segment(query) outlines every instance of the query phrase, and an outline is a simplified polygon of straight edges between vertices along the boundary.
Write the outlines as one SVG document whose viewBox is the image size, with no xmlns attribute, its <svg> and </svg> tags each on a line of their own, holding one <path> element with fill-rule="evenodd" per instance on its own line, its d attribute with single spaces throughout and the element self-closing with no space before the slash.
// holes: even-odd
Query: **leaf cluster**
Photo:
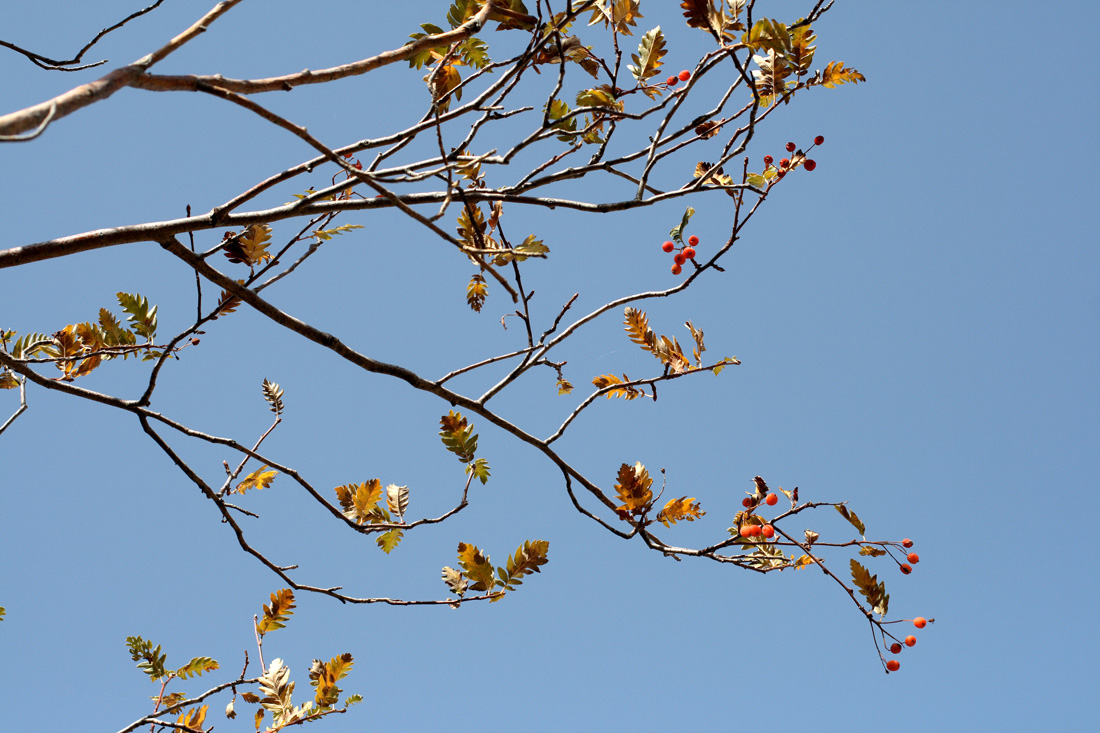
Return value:
<svg viewBox="0 0 1100 733">
<path fill-rule="evenodd" d="M 344 516 L 360 525 L 390 524 L 403 522 L 403 516 L 409 501 L 409 494 L 407 486 L 388 485 L 384 492 L 380 479 L 374 478 L 359 484 L 350 484 L 339 486 L 334 489 L 343 511 Z M 374 541 L 387 555 L 399 544 L 404 534 L 404 529 L 395 527 L 382 532 Z M 393 514 L 402 518 L 398 522 L 394 521 Z M 380 505 L 384 495 L 386 499 L 386 506 Z"/>
<path fill-rule="evenodd" d="M 504 566 L 494 568 L 488 555 L 472 544 L 458 543 L 458 561 L 461 571 L 445 566 L 442 571 L 442 577 L 451 592 L 461 598 L 469 589 L 486 594 L 499 593 L 491 602 L 499 601 L 505 591 L 514 591 L 523 582 L 523 578 L 533 573 L 541 572 L 540 568 L 548 562 L 548 542 L 541 540 L 527 540 L 509 557 Z"/>
</svg>

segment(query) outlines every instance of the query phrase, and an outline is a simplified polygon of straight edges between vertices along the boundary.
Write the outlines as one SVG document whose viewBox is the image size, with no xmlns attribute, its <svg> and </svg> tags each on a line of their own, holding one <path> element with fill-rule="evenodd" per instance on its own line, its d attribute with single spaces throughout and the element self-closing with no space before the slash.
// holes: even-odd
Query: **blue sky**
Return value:
<svg viewBox="0 0 1100 733">
<path fill-rule="evenodd" d="M 285 480 L 248 498 L 258 543 L 279 562 L 300 562 L 303 582 L 342 583 L 352 594 L 442 598 L 439 572 L 460 540 L 482 546 L 498 564 L 526 538 L 550 541 L 550 565 L 502 603 L 451 610 L 348 606 L 302 594 L 291 624 L 265 641 L 265 656 L 286 659 L 304 696 L 309 660 L 351 651 L 357 664 L 345 687 L 367 700 L 325 730 L 396 726 L 411 730 L 714 730 L 749 724 L 837 731 L 868 723 L 892 730 L 1021 730 L 1041 724 L 1083 730 L 1093 718 L 1084 701 L 1096 689 L 1092 535 L 1097 519 L 1100 297 L 1096 230 L 1098 98 L 1088 78 L 1098 11 L 1093 4 L 839 2 L 816 27 L 819 65 L 837 58 L 865 73 L 867 84 L 803 94 L 756 133 L 751 160 L 824 134 L 817 170 L 784 180 L 717 274 L 678 297 L 644 304 L 656 331 L 681 335 L 687 318 L 705 330 L 710 355 L 738 355 L 741 367 L 663 385 L 658 403 L 599 400 L 559 444 L 559 450 L 607 487 L 622 461 L 667 469 L 671 494 L 700 497 L 707 518 L 661 535 L 686 545 L 720 538 L 756 474 L 811 499 L 849 502 L 875 539 L 913 538 L 923 560 L 908 578 L 879 561 L 894 617 L 935 616 L 895 675 L 883 675 L 866 626 L 842 591 L 816 571 L 755 575 L 700 561 L 675 562 L 613 537 L 572 509 L 555 468 L 529 448 L 475 420 L 494 475 L 453 522 L 413 534 L 388 558 L 359 536 L 343 536 Z M 146 712 L 155 688 L 131 663 L 122 640 L 137 633 L 164 645 L 170 666 L 204 654 L 220 660 L 226 680 L 252 651 L 251 617 L 280 581 L 240 551 L 215 512 L 125 414 L 33 388 L 28 411 L 1 437 L 0 563 L 0 685 L 8 695 L 0 726 L 8 730 L 117 729 Z M 461 467 L 439 444 L 435 426 L 448 405 L 355 370 L 243 309 L 208 328 L 201 344 L 168 367 L 153 406 L 199 428 L 252 442 L 269 424 L 258 386 L 265 376 L 286 389 L 287 416 L 264 447 L 326 488 L 373 477 L 411 487 L 413 516 L 440 514 L 462 491 Z M 53 125 L 38 141 L 0 148 L 4 248 L 98 228 L 203 212 L 271 173 L 313 156 L 300 142 L 215 99 L 127 90 Z M 390 213 L 342 218 L 367 228 L 330 243 L 297 278 L 270 290 L 277 304 L 380 359 L 405 363 L 429 376 L 517 346 L 520 330 L 499 328 L 507 300 L 495 289 L 480 316 L 464 308 L 468 263 Z M 155 71 L 257 77 L 348 62 L 397 45 L 422 22 L 444 23 L 446 3 L 322 3 L 244 2 Z M 683 211 L 681 202 L 602 218 L 541 210 L 507 212 L 509 232 L 537 231 L 552 255 L 528 268 L 539 318 L 549 319 L 574 291 L 580 313 L 624 293 L 672 285 L 660 244 Z M 136 244 L 0 271 L 0 327 L 48 332 L 91 317 L 119 291 L 140 291 L 160 306 L 161 332 L 183 327 L 193 315 L 193 276 L 155 244 Z M 344 83 L 260 98 L 334 146 L 380 134 L 420 115 L 427 98 L 418 73 L 401 64 Z M 30 3 L 6 20 L 0 38 L 59 57 L 141 3 Z M 646 375 L 653 365 L 610 316 L 583 330 L 560 356 L 578 389 L 599 372 Z M 89 52 L 116 67 L 149 52 L 207 10 L 203 2 L 169 2 Z M 4 50 L 3 113 L 38 102 L 103 72 L 49 73 Z M 569 413 L 548 375 L 527 379 L 497 407 L 540 433 Z M 670 36 L 669 68 L 693 68 L 703 35 L 682 27 L 673 3 L 646 1 L 640 31 L 660 24 Z M 704 249 L 725 239 L 730 214 L 716 194 L 697 203 L 692 228 Z M 84 386 L 132 397 L 144 370 L 132 361 L 104 366 Z M 829 509 L 790 525 L 840 537 L 848 526 Z M 188 444 L 184 452 L 214 478 L 228 453 Z M 760 2 L 755 13 L 793 22 L 807 3 Z M 252 730 L 246 715 L 231 723 L 216 715 L 217 730 Z M 474 395 L 496 373 L 455 383 Z M 0 394 L 4 420 L 16 395 Z M 205 678 L 178 689 L 205 691 Z"/>
</svg>

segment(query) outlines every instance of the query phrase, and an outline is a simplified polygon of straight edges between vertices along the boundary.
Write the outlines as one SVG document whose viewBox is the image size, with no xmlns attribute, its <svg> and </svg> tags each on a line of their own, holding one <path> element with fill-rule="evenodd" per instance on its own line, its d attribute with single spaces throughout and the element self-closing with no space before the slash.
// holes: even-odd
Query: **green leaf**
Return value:
<svg viewBox="0 0 1100 733">
<path fill-rule="evenodd" d="M 680 223 L 672 229 L 670 231 L 670 236 L 676 241 L 683 243 L 682 235 L 690 220 L 695 213 L 695 209 L 691 206 L 687 207 Z"/>
<path fill-rule="evenodd" d="M 169 675 L 164 666 L 166 655 L 162 653 L 160 645 L 154 647 L 151 641 L 144 640 L 141 636 L 126 637 L 126 644 L 131 656 L 132 661 L 138 661 L 137 667 L 150 677 L 153 682 Z"/>
<path fill-rule="evenodd" d="M 116 297 L 125 312 L 129 314 L 127 319 L 132 325 L 132 330 L 139 336 L 152 342 L 157 329 L 157 306 L 150 307 L 148 300 L 138 294 L 130 294 L 119 292 Z"/>
<path fill-rule="evenodd" d="M 403 537 L 403 530 L 399 528 L 394 528 L 380 535 L 376 540 L 376 544 L 388 555 L 397 546 Z"/>
<path fill-rule="evenodd" d="M 331 240 L 336 235 L 341 235 L 355 229 L 365 228 L 363 225 L 349 224 L 345 224 L 340 226 L 323 230 L 314 230 L 312 235 L 320 241 L 324 241 Z"/>
<path fill-rule="evenodd" d="M 742 41 L 754 51 L 767 50 L 773 51 L 779 54 L 785 54 L 790 50 L 792 42 L 791 36 L 785 24 L 771 19 L 765 18 L 754 23 L 752 27 L 747 33 L 743 34 Z"/>
<path fill-rule="evenodd" d="M 448 450 L 457 456 L 462 463 L 469 463 L 473 461 L 476 453 L 478 436 L 473 433 L 473 427 L 468 425 L 465 417 L 451 410 L 448 415 L 443 416 L 440 421 L 441 429 L 439 434 L 443 443 Z"/>
<path fill-rule="evenodd" d="M 547 118 L 550 122 L 550 129 L 559 131 L 556 137 L 563 142 L 571 143 L 575 140 L 577 127 L 576 116 L 567 117 L 571 111 L 567 103 L 559 99 L 553 99 L 547 108 Z"/>
<path fill-rule="evenodd" d="M 473 474 L 474 478 L 479 479 L 484 486 L 490 477 L 490 468 L 487 460 L 483 458 L 479 458 L 468 464 L 465 470 L 467 475 Z"/>
<path fill-rule="evenodd" d="M 410 68 L 420 69 L 434 58 L 442 58 L 448 52 L 448 45 L 440 45 L 427 47 L 410 56 L 409 61 Z M 411 42 L 405 45 L 409 45 L 414 42 L 430 35 L 437 35 L 443 33 L 443 29 L 438 26 L 430 24 L 421 24 L 421 28 L 426 32 L 410 34 Z"/>
<path fill-rule="evenodd" d="M 196 657 L 185 665 L 174 672 L 175 676 L 185 679 L 194 676 L 200 676 L 204 673 L 219 669 L 219 663 L 211 658 L 207 657 Z"/>
</svg>

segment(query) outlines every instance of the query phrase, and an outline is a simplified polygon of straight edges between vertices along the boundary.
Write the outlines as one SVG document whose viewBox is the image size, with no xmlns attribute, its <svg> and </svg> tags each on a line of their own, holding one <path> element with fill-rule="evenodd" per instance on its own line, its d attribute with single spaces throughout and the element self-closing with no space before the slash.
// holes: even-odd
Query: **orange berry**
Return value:
<svg viewBox="0 0 1100 733">
<path fill-rule="evenodd" d="M 754 502 L 752 498 L 747 497 L 742 500 L 742 504 L 745 508 L 749 508 L 753 506 Z"/>
<path fill-rule="evenodd" d="M 916 553 L 910 553 L 906 556 L 908 561 L 913 564 L 917 564 L 919 561 L 919 555 Z"/>
<path fill-rule="evenodd" d="M 888 670 L 891 672 L 897 672 L 900 668 L 900 662 L 897 660 L 889 660 L 886 665 Z"/>
<path fill-rule="evenodd" d="M 912 567 L 907 564 L 901 564 L 900 569 L 902 573 L 907 575 L 912 572 Z"/>
<path fill-rule="evenodd" d="M 693 247 L 688 247 L 683 250 L 682 254 L 686 260 L 694 260 L 696 253 Z"/>
<path fill-rule="evenodd" d="M 752 537 L 760 535 L 761 530 L 759 525 L 751 525 L 746 525 L 741 528 L 741 532 L 742 536 L 748 537 Z"/>
<path fill-rule="evenodd" d="M 890 646 L 889 651 L 894 654 L 900 653 L 902 649 L 901 643 L 895 643 Z"/>
<path fill-rule="evenodd" d="M 771 166 L 773 162 L 773 157 L 770 155 L 765 155 L 764 160 L 765 166 Z"/>
<path fill-rule="evenodd" d="M 678 76 L 681 81 L 688 81 L 691 77 L 690 71 L 686 70 L 682 70 Z"/>
<path fill-rule="evenodd" d="M 675 86 L 679 79 L 675 76 L 669 76 L 666 81 L 666 85 L 669 87 Z"/>
<path fill-rule="evenodd" d="M 775 536 L 775 528 L 771 525 L 764 525 L 761 529 L 761 533 L 765 538 L 770 539 Z"/>
<path fill-rule="evenodd" d="M 774 506 L 778 503 L 778 499 L 777 495 L 773 494 L 769 494 L 765 499 L 765 503 L 770 506 Z"/>
<path fill-rule="evenodd" d="M 904 642 L 907 646 L 911 647 L 915 645 L 917 640 L 915 636 L 910 635 L 905 638 Z"/>
<path fill-rule="evenodd" d="M 923 629 L 927 624 L 927 620 L 922 617 L 917 617 L 913 619 L 914 626 L 919 629 Z"/>
<path fill-rule="evenodd" d="M 667 241 L 662 244 L 662 250 L 667 253 L 672 252 L 675 247 L 674 243 L 671 241 Z"/>
<path fill-rule="evenodd" d="M 789 159 L 785 158 L 784 158 L 780 160 L 779 165 L 780 168 L 784 169 L 788 168 L 788 167 L 790 163 Z"/>
<path fill-rule="evenodd" d="M 682 273 L 682 269 L 680 264 L 674 264 L 671 268 L 671 273 L 674 275 L 678 275 Z"/>
<path fill-rule="evenodd" d="M 910 548 L 913 546 L 913 542 L 910 538 L 906 538 L 902 540 L 902 542 L 903 547 Z"/>
<path fill-rule="evenodd" d="M 688 244 L 693 247 L 697 246 L 700 240 L 699 240 L 698 236 L 693 235 L 688 238 Z"/>
<path fill-rule="evenodd" d="M 683 265 L 687 259 L 684 253 L 678 252 L 674 257 L 674 262 L 678 265 Z"/>
</svg>

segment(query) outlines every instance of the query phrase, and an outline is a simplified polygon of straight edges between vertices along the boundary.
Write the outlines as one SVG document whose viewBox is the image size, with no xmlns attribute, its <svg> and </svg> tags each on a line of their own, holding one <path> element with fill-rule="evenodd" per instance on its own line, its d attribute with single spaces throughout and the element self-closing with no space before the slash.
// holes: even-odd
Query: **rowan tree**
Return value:
<svg viewBox="0 0 1100 733">
<path fill-rule="evenodd" d="M 378 549 L 380 563 L 420 532 L 442 532 L 459 513 L 477 512 L 492 476 L 493 455 L 479 447 L 479 434 L 492 430 L 561 475 L 559 502 L 569 502 L 582 520 L 637 546 L 676 559 L 709 559 L 729 568 L 765 574 L 815 567 L 833 580 L 868 624 L 883 669 L 896 671 L 895 653 L 916 640 L 892 630 L 885 583 L 864 564 L 880 558 L 888 571 L 912 572 L 902 541 L 867 539 L 864 521 L 839 498 L 769 485 L 762 476 L 744 475 L 745 492 L 692 496 L 677 488 L 691 481 L 646 466 L 644 455 L 601 456 L 599 473 L 585 472 L 559 440 L 610 400 L 636 402 L 639 410 L 673 411 L 679 379 L 727 379 L 740 362 L 725 343 L 712 358 L 702 331 L 710 312 L 681 324 L 651 324 L 645 303 L 675 297 L 691 288 L 719 287 L 736 244 L 753 236 L 753 217 L 796 176 L 809 176 L 827 156 L 827 137 L 812 129 L 782 150 L 752 150 L 753 135 L 808 96 L 864 81 L 863 74 L 819 47 L 814 25 L 833 3 L 820 0 L 785 18 L 788 9 L 744 0 L 685 0 L 677 5 L 627 0 L 465 0 L 424 8 L 426 22 L 405 39 L 369 39 L 378 51 L 333 67 L 285 73 L 273 52 L 266 78 L 158 73 L 157 66 L 243 3 L 225 0 L 146 56 L 43 102 L 0 117 L 0 140 L 43 146 L 56 125 L 77 124 L 90 105 L 110 105 L 115 92 L 192 92 L 247 112 L 255 125 L 274 126 L 310 154 L 289 166 L 256 161 L 250 186 L 208 206 L 201 190 L 170 220 L 126 223 L 0 250 L 0 265 L 15 279 L 29 263 L 80 256 L 94 269 L 95 250 L 125 245 L 159 248 L 190 288 L 186 300 L 149 298 L 160 282 L 136 292 L 119 287 L 113 301 L 73 323 L 0 323 L 0 381 L 12 410 L 0 434 L 34 417 L 34 394 L 46 389 L 131 415 L 155 447 L 214 509 L 222 527 L 279 585 L 255 620 L 258 665 L 194 695 L 175 690 L 174 680 L 224 671 L 208 656 L 172 668 L 160 647 L 137 635 L 125 642 L 137 666 L 159 685 L 153 711 L 125 728 L 206 729 L 213 720 L 209 706 L 218 693 L 250 706 L 256 728 L 272 730 L 346 711 L 360 696 L 343 697 L 352 654 L 315 661 L 308 673 L 313 699 L 294 697 L 289 669 L 278 659 L 264 660 L 264 636 L 286 624 L 302 593 L 349 604 L 453 607 L 505 600 L 538 572 L 552 572 L 550 540 L 526 536 L 496 564 L 474 536 L 454 536 L 457 558 L 441 558 L 439 595 L 425 598 L 387 597 L 352 579 L 333 586 L 330 572 L 308 572 L 264 534 L 265 515 L 254 503 L 258 492 L 299 492 L 332 527 Z M 278 351 L 244 349 L 257 323 L 280 336 L 278 349 L 312 351 L 318 380 L 339 369 L 351 391 L 360 383 L 420 393 L 438 401 L 438 423 L 424 426 L 456 460 L 446 508 L 400 476 L 378 476 L 355 455 L 328 456 L 345 483 L 298 469 L 272 446 L 271 436 L 287 430 L 323 430 L 280 384 Z M 296 293 L 299 276 L 339 243 L 383 236 L 399 215 L 448 267 L 447 284 L 429 283 L 409 260 L 406 287 L 431 308 L 409 316 L 372 300 L 369 271 L 359 292 Z M 267 100 L 311 85 L 332 94 L 331 109 L 340 109 L 341 82 L 394 65 L 405 68 L 401 84 L 424 86 L 423 105 L 414 124 L 373 130 L 360 139 L 325 139 Z M 551 302 L 534 294 L 571 289 L 566 272 L 585 267 L 586 255 L 544 211 L 584 216 L 595 230 L 607 214 L 651 209 L 666 217 L 668 228 L 646 242 L 617 242 L 613 227 L 602 230 L 639 285 L 580 310 L 581 292 Z M 200 395 L 220 374 L 187 368 L 197 353 L 215 347 L 227 363 L 258 363 L 270 375 L 254 383 L 256 409 L 272 413 L 264 428 L 248 435 L 168 413 L 157 404 L 160 391 L 174 383 Z M 444 320 L 464 311 L 441 350 L 450 367 L 390 363 L 371 347 L 373 319 Z M 622 322 L 621 342 L 644 356 L 602 375 L 572 369 L 574 335 L 610 320 Z M 160 0 L 106 29 L 71 59 L 52 59 L 5 39 L 3 45 L 49 73 L 93 67 L 83 57 L 106 32 L 132 32 Z M 690 547 L 677 539 L 678 524 L 720 520 L 710 541 Z M 517 419 L 507 401 L 542 400 L 549 394 L 561 406 L 537 419 Z M 852 531 L 793 529 L 821 508 L 840 514 Z M 286 301 L 322 300 L 321 313 L 366 312 L 352 319 L 301 316 Z M 723 211 L 726 229 L 705 231 L 692 223 L 695 210 Z M 698 42 L 674 49 L 661 28 L 685 22 Z M 102 374 L 121 368 L 128 387 L 105 390 Z M 568 264 L 548 280 L 543 262 L 559 258 Z M 501 352 L 480 349 L 503 338 L 511 344 Z M 394 241 L 392 257 L 407 256 Z M 96 275 L 110 288 L 111 272 Z"/>
</svg>

